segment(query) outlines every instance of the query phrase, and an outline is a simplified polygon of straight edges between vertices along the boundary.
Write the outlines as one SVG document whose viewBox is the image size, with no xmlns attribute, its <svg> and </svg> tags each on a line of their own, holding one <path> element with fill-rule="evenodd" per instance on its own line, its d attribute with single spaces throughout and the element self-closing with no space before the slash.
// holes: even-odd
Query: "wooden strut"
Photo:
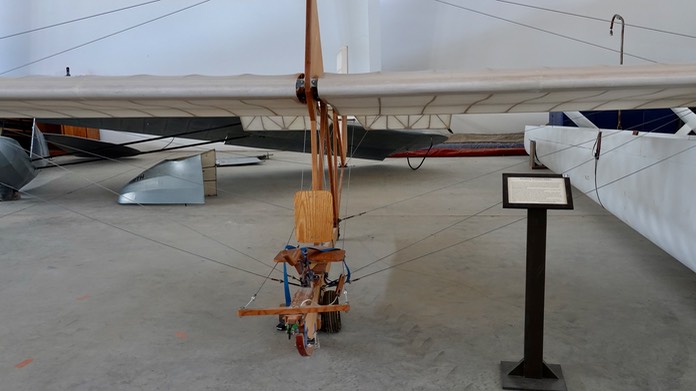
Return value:
<svg viewBox="0 0 696 391">
<path fill-rule="evenodd" d="M 349 304 L 337 304 L 335 305 L 310 305 L 302 307 L 272 307 L 253 309 L 239 309 L 237 313 L 239 317 L 252 316 L 277 315 L 291 315 L 315 313 L 332 312 L 338 311 L 347 312 L 351 309 Z"/>
<path fill-rule="evenodd" d="M 335 230 L 338 225 L 338 220 L 339 212 L 337 180 L 335 166 L 334 144 L 333 139 L 329 139 L 329 128 L 328 109 L 326 105 L 322 105 L 321 117 L 322 121 L 322 132 L 325 146 L 325 152 L 327 156 L 327 166 L 329 177 L 329 186 L 333 201 L 333 226 Z M 334 238 L 335 241 L 338 238 Z"/>
</svg>

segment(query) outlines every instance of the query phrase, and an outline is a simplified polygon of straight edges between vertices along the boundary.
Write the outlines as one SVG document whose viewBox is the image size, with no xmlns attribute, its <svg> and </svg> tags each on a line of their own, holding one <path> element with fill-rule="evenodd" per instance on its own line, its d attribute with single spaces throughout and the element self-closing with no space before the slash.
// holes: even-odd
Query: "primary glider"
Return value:
<svg viewBox="0 0 696 391">
<path fill-rule="evenodd" d="M 328 313 L 324 323 L 337 324 L 337 311 L 345 311 L 349 306 L 337 303 L 346 275 L 333 284 L 326 277 L 330 264 L 342 261 L 345 255 L 335 244 L 340 196 L 340 169 L 346 161 L 346 115 L 354 116 L 367 130 L 378 129 L 395 130 L 448 129 L 452 115 L 474 113 L 506 113 L 684 107 L 696 106 L 696 64 L 594 67 L 520 70 L 485 70 L 477 72 L 422 72 L 347 74 L 328 74 L 323 71 L 315 0 L 308 0 L 304 67 L 299 74 L 272 76 L 245 75 L 224 77 L 193 75 L 177 77 L 153 76 L 108 77 L 98 76 L 0 78 L 0 117 L 73 118 L 145 118 L 240 117 L 245 130 L 310 129 L 312 161 L 312 191 L 297 194 L 295 199 L 298 242 L 307 242 L 298 249 L 283 250 L 276 258 L 277 262 L 294 267 L 299 272 L 302 288 L 287 303 L 286 307 L 240 310 L 240 315 L 278 314 L 283 316 L 288 330 L 295 333 L 298 350 L 304 355 L 312 354 L 316 329 L 322 327 L 318 313 Z M 330 174 L 328 184 L 323 181 L 325 166 Z"/>
</svg>

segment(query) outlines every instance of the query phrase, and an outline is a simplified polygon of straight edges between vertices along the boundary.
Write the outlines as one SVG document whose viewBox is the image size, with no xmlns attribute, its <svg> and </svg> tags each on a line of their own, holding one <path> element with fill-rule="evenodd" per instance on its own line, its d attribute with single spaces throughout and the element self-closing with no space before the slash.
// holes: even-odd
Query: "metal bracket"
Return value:
<svg viewBox="0 0 696 391">
<path fill-rule="evenodd" d="M 296 95 L 298 99 L 302 104 L 306 104 L 307 103 L 306 99 L 305 88 L 305 77 L 304 73 L 300 73 L 296 81 Z"/>
<path fill-rule="evenodd" d="M 544 169 L 547 167 L 546 166 L 542 164 L 537 160 L 536 145 L 536 141 L 534 140 L 530 140 L 530 148 L 529 155 L 530 159 L 529 164 L 530 164 L 530 168 L 535 169 Z"/>
<path fill-rule="evenodd" d="M 301 103 L 305 104 L 307 103 L 306 96 L 306 80 L 305 75 L 306 74 L 302 73 L 298 75 L 295 88 L 296 90 L 296 96 Z M 309 85 L 312 96 L 315 101 L 319 101 L 318 86 L 318 79 L 314 78 L 309 80 Z"/>
</svg>

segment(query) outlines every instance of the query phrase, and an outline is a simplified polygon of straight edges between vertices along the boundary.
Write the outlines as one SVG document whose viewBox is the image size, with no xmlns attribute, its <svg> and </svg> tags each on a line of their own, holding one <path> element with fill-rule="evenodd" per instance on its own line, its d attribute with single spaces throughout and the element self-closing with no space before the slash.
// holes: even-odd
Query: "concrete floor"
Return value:
<svg viewBox="0 0 696 391">
<path fill-rule="evenodd" d="M 282 285 L 256 276 L 269 274 L 272 257 L 288 242 L 292 231 L 292 195 L 308 178 L 308 156 L 279 152 L 262 165 L 219 169 L 219 197 L 209 198 L 204 206 L 118 206 L 113 192 L 159 159 L 187 154 L 181 152 L 44 171 L 19 201 L 0 203 L 0 390 L 441 390 L 500 390 L 499 361 L 522 358 L 526 212 L 501 208 L 501 172 L 529 172 L 526 157 L 429 159 L 419 171 L 411 171 L 403 159 L 380 162 L 354 161 L 344 191 L 344 216 L 367 212 L 346 222 L 339 245 L 346 250 L 353 278 L 365 277 L 348 286 L 351 311 L 343 316 L 343 332 L 319 335 L 320 347 L 311 358 L 301 358 L 283 333 L 275 331 L 276 317 L 237 318 L 235 311 L 261 289 L 254 306 L 273 306 L 282 301 Z M 562 365 L 569 390 L 696 390 L 696 275 L 584 196 L 575 193 L 575 211 L 549 211 L 545 339 L 545 361 Z"/>
</svg>

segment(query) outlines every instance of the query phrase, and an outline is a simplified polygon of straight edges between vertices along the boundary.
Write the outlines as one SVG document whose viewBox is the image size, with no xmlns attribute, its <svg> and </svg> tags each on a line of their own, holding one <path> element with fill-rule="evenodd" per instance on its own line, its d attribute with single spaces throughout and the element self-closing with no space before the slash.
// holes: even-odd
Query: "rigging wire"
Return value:
<svg viewBox="0 0 696 391">
<path fill-rule="evenodd" d="M 564 148 L 542 155 L 539 155 L 540 158 L 543 158 L 564 152 L 573 148 L 577 148 L 584 144 L 588 144 L 593 142 L 597 139 L 592 139 L 579 144 L 570 144 Z M 638 139 L 654 132 L 660 128 L 656 128 L 647 132 L 640 132 L 642 133 L 628 141 L 613 148 L 602 153 L 604 155 L 637 140 Z M 639 127 L 648 125 L 657 122 L 659 122 L 672 116 L 668 114 L 642 123 Z M 590 162 L 594 159 L 594 154 L 589 159 L 569 168 L 565 172 L 569 172 L 581 166 Z M 608 135 L 603 135 L 604 139 L 621 134 L 620 132 L 615 132 Z M 555 141 L 543 139 L 535 139 L 538 141 L 543 141 L 551 143 L 556 143 Z M 539 126 L 537 129 L 543 128 L 545 126 Z M 530 129 L 531 132 L 536 129 Z"/>
<path fill-rule="evenodd" d="M 462 240 L 415 257 L 386 267 L 353 279 L 353 281 L 357 281 L 363 278 L 377 274 L 435 254 L 449 249 L 484 236 L 500 230 L 526 219 L 528 219 L 526 215 L 515 220 L 491 229 L 487 231 Z M 458 224 L 471 217 L 481 214 L 487 210 L 500 205 L 503 202 L 499 202 L 477 213 L 451 225 L 418 241 L 421 242 L 442 232 Z M 400 251 L 411 246 L 410 245 L 395 251 L 371 263 L 360 268 L 359 270 L 363 269 L 377 262 L 387 258 Z M 578 197 L 577 193 L 573 195 L 574 199 Z M 696 144 L 695 146 L 691 148 L 696 148 Z M 588 193 L 582 193 L 586 195 Z"/>
<path fill-rule="evenodd" d="M 28 204 L 24 207 L 5 214 L 4 215 L 0 215 L 0 219 L 31 208 L 36 205 Z M 85 185 L 72 190 L 59 196 L 54 197 L 52 200 L 56 199 L 65 195 L 71 194 L 82 190 L 94 184 L 87 182 L 89 183 Z M 120 172 L 103 179 L 99 182 L 104 182 L 112 179 L 118 176 L 124 174 Z M 1 184 L 16 191 L 21 192 L 21 189 L 16 189 L 3 183 L 0 183 Z M 26 152 L 25 148 L 22 150 Z"/>
<path fill-rule="evenodd" d="M 444 251 L 462 244 L 484 236 L 502 229 L 526 219 L 527 219 L 527 215 L 516 219 L 503 225 L 465 239 L 459 241 L 424 254 L 389 266 L 353 279 L 354 282 L 359 280 L 394 268 L 432 255 Z M 495 205 L 502 204 L 499 203 Z"/>
<path fill-rule="evenodd" d="M 212 0 L 204 0 L 189 6 L 187 6 L 160 16 L 134 25 L 100 37 L 52 54 L 6 70 L 0 73 L 1 76 L 17 70 L 63 54 L 89 45 L 103 40 L 123 33 L 163 19 L 176 14 L 183 12 L 211 1 Z"/>
<path fill-rule="evenodd" d="M 597 180 L 597 166 L 599 158 L 598 154 L 599 144 L 601 144 L 601 138 L 607 138 L 621 134 L 620 130 L 607 136 L 603 135 L 595 138 L 593 147 L 591 148 L 592 154 L 591 158 L 564 170 L 564 175 L 594 160 L 594 188 L 583 193 L 586 195 L 595 192 L 599 205 L 605 208 L 599 196 L 598 190 L 633 175 L 691 149 L 696 147 L 695 145 L 684 150 L 653 163 L 606 183 L 602 185 L 598 185 Z M 625 146 L 651 134 L 656 132 L 663 127 L 669 125 L 666 123 L 654 128 L 647 132 L 642 132 L 629 140 L 620 144 L 613 148 L 602 153 L 603 156 L 609 153 Z M 570 144 L 566 147 L 540 156 L 542 158 L 566 151 L 570 149 L 579 147 L 583 144 L 587 144 L 593 141 L 589 140 L 579 144 Z M 642 127 L 657 122 L 661 122 L 665 119 L 670 118 L 672 114 L 668 114 L 644 122 L 636 127 Z M 554 143 L 552 140 L 542 140 L 550 143 Z"/>
<path fill-rule="evenodd" d="M 350 196 L 352 172 L 352 165 L 348 165 L 348 178 L 347 182 L 346 195 L 344 205 L 344 214 L 347 214 L 348 210 L 348 200 L 350 200 Z M 342 238 L 343 247 L 345 248 L 345 239 L 347 235 L 347 225 L 346 220 L 355 216 L 351 216 L 340 219 L 340 222 L 343 223 L 343 232 L 344 234 Z M 354 155 L 355 150 L 354 146 L 355 136 L 355 132 L 352 132 L 351 135 L 350 146 L 351 144 L 350 155 L 351 160 Z M 344 137 L 348 137 L 347 133 Z"/>
<path fill-rule="evenodd" d="M 274 262 L 273 270 L 270 271 L 268 275 L 261 283 L 258 289 L 251 297 L 249 302 L 241 308 L 247 308 L 255 300 L 269 278 L 271 273 L 274 271 L 278 264 L 278 262 Z M 306 153 L 307 132 L 311 132 L 311 129 L 305 129 L 303 140 L 303 153 Z M 300 175 L 300 191 L 304 190 L 304 169 L 302 169 Z M 293 224 L 290 234 L 286 242 L 286 249 L 289 244 L 296 229 L 295 225 Z M 297 280 L 299 279 L 284 272 L 284 276 Z M 356 148 L 355 148 L 353 143 L 351 143 L 351 158 Z M 350 185 L 350 165 L 349 168 L 349 175 L 348 188 Z M 345 261 L 343 264 L 343 270 L 345 274 Z M 345 234 L 342 240 L 345 246 Z M 360 142 L 361 144 L 363 139 L 364 141 L 365 134 Z M 346 225 L 344 222 L 344 229 L 346 229 Z M 322 174 L 326 177 L 326 172 Z M 354 137 L 354 132 L 352 132 L 352 136 Z M 318 148 L 324 148 L 323 145 Z M 328 157 L 326 158 L 330 159 L 333 157 Z M 312 159 L 316 158 L 313 155 Z M 336 126 L 334 123 L 334 130 Z M 342 221 L 340 218 L 339 223 Z M 345 292 L 345 293 L 347 297 L 347 292 Z M 340 293 L 338 293 L 339 297 Z"/>
<path fill-rule="evenodd" d="M 106 156 L 90 151 L 70 146 L 70 148 L 80 153 L 94 156 L 96 158 L 89 160 L 83 160 L 75 162 L 68 162 L 59 164 L 52 160 L 49 160 L 49 164 L 63 167 L 76 164 L 80 164 L 93 162 L 101 160 L 106 160 L 114 162 L 118 164 L 131 166 L 131 167 L 143 170 L 149 168 L 118 159 Z M 200 146 L 223 141 L 231 139 L 226 138 L 225 139 L 211 140 L 195 144 L 188 144 L 179 142 L 175 147 L 168 148 L 167 151 L 171 151 L 177 149 L 190 148 L 200 150 Z M 257 198 L 251 198 L 256 201 L 265 203 L 272 206 L 283 209 L 288 209 L 286 206 L 272 203 L 265 201 L 261 201 Z M 217 192 L 233 194 L 239 197 L 249 199 L 250 197 L 241 196 L 218 187 Z M 149 151 L 143 151 L 138 154 L 140 155 L 162 152 L 164 150 L 153 150 Z M 192 183 L 192 181 L 186 178 L 173 176 L 174 178 Z M 49 142 L 57 146 L 64 146 L 64 144 L 54 141 Z M 165 137 L 148 139 L 142 141 L 151 141 L 168 137 Z M 119 145 L 126 145 L 136 143 L 137 142 L 125 143 Z M 45 158 L 34 159 L 36 160 L 47 159 Z M 86 178 L 82 178 L 84 179 L 90 181 Z M 209 128 L 213 129 L 217 128 Z"/>
<path fill-rule="evenodd" d="M 525 7 L 549 12 L 571 16 L 581 18 L 607 23 L 611 20 L 602 18 L 579 14 L 565 11 L 526 4 L 516 2 L 507 0 L 495 0 L 498 2 L 505 3 L 517 6 Z M 625 25 L 634 28 L 640 29 L 671 35 L 680 36 L 682 37 L 696 39 L 696 36 L 678 32 L 670 31 L 644 26 L 626 23 Z"/>
<path fill-rule="evenodd" d="M 603 188 L 627 178 L 650 168 L 667 160 L 696 148 L 696 144 L 695 144 L 683 150 L 663 158 L 646 166 L 640 168 L 636 170 L 617 178 L 602 185 L 600 188 Z M 642 135 L 638 137 L 643 137 Z M 583 193 L 587 194 L 588 192 Z M 588 191 L 591 192 L 592 190 Z"/>
<path fill-rule="evenodd" d="M 549 152 L 543 155 L 538 155 L 537 158 L 543 158 L 555 155 L 571 149 L 580 147 L 584 144 L 588 144 L 593 142 L 597 139 L 585 141 L 578 144 L 569 144 L 564 148 L 559 149 L 555 151 Z M 670 117 L 671 117 L 670 113 L 669 114 L 646 121 L 638 125 L 637 127 L 645 126 L 655 122 L 659 122 Z M 530 127 L 527 131 L 529 132 L 544 128 L 548 125 L 538 125 L 540 126 Z M 570 171 L 591 161 L 594 157 L 594 156 L 589 160 L 585 161 L 567 170 L 566 172 Z M 558 144 L 557 141 L 545 139 L 536 138 L 533 140 L 548 142 L 546 143 Z M 588 117 L 592 117 L 601 115 L 601 112 L 592 112 L 585 116 Z M 602 136 L 606 139 L 621 133 L 615 132 L 608 135 Z M 660 128 L 658 127 L 649 132 L 642 132 L 645 133 L 651 133 Z M 593 153 L 593 148 L 587 148 Z M 661 125 L 666 126 L 667 124 Z"/>
<path fill-rule="evenodd" d="M 350 139 L 350 155 L 345 163 L 348 167 L 348 176 L 347 181 L 346 196 L 342 198 L 344 205 L 344 214 L 347 214 L 348 208 L 348 202 L 350 199 L 350 194 L 352 174 L 352 166 L 347 163 L 352 160 L 352 159 L 357 149 L 362 143 L 366 134 L 362 137 L 357 147 L 355 144 L 355 131 L 352 131 Z M 339 229 L 342 222 L 343 226 L 342 248 L 345 248 L 345 242 L 348 230 L 347 229 L 348 225 L 345 218 L 341 220 L 339 217 Z M 347 264 L 346 264 L 345 259 L 341 266 L 343 275 L 346 275 Z M 344 285 L 343 293 L 344 293 L 346 302 L 348 302 L 348 292 Z M 341 292 L 337 292 L 336 301 L 340 296 Z M 344 134 L 343 137 L 347 138 L 349 134 Z M 346 133 L 348 133 L 348 127 L 346 123 Z M 346 117 L 341 121 L 347 121 Z M 352 283 L 349 278 L 347 282 Z M 341 232 L 340 228 L 338 232 Z"/>
<path fill-rule="evenodd" d="M 206 234 L 178 221 L 169 219 L 174 223 L 178 224 L 198 234 L 203 237 L 213 241 L 221 245 L 226 248 L 255 261 L 269 268 L 275 269 L 275 264 L 273 267 L 254 257 L 246 253 L 228 245 Z M 90 186 L 93 185 L 117 196 L 121 196 L 119 193 L 95 181 L 77 174 L 70 170 L 57 163 L 51 159 L 44 159 L 46 162 L 70 174 L 76 175 L 80 178 L 88 182 Z M 101 159 L 110 161 L 140 169 L 145 169 L 143 167 L 132 164 L 116 159 L 94 154 Z M 150 209 L 147 206 L 132 200 L 138 206 L 146 209 Z M 183 181 L 193 182 L 185 178 L 176 177 Z M 87 151 L 79 150 L 84 153 L 91 153 Z M 218 189 L 219 192 L 222 189 Z M 28 152 L 24 149 L 25 152 Z"/>
<path fill-rule="evenodd" d="M 270 268 L 270 266 L 251 256 L 233 248 L 190 227 L 180 222 L 175 222 L 189 229 L 230 249 L 248 257 Z M 261 283 L 257 291 L 251 298 L 244 308 L 251 304 L 255 299 L 268 280 L 278 281 L 283 282 L 283 280 L 279 280 L 275 278 L 271 278 L 270 276 L 276 269 L 277 263 L 274 264 L 267 276 L 257 275 L 265 278 Z M 113 161 L 124 164 L 128 164 L 127 163 L 111 158 L 103 156 L 87 151 L 76 149 L 81 152 L 94 155 L 104 159 Z M 53 165 L 57 166 L 69 172 L 70 171 L 66 169 L 54 162 L 49 160 L 48 162 Z M 94 184 L 105 189 L 117 195 L 119 194 L 97 183 Z M 294 226 L 286 243 L 286 246 L 290 241 L 294 232 Z M 287 276 L 292 279 L 299 280 L 294 276 Z M 144 205 L 137 203 L 139 206 L 146 207 Z M 61 143 L 53 143 L 59 145 Z M 297 285 L 292 283 L 287 282 L 290 284 Z M 186 145 L 181 146 L 186 148 Z M 157 150 L 152 152 L 158 152 Z M 183 177 L 182 180 L 186 180 Z M 305 136 L 306 138 L 306 131 Z"/>
<path fill-rule="evenodd" d="M 525 162 L 520 162 L 492 171 L 485 173 L 435 189 L 421 193 L 405 199 L 400 200 L 365 211 L 355 215 L 347 217 L 350 218 L 365 214 L 403 202 L 427 195 L 439 191 L 484 177 L 490 175 L 508 170 L 512 168 L 527 163 Z M 354 272 L 357 272 L 385 259 L 416 244 L 422 242 L 443 232 L 473 217 L 480 215 L 490 209 L 491 209 L 503 203 L 500 201 L 472 215 L 466 217 L 452 224 L 422 238 L 421 239 L 406 246 L 398 249 L 389 254 L 356 269 Z M 352 279 L 355 281 L 358 279 Z"/>
<path fill-rule="evenodd" d="M 394 251 L 359 268 L 353 272 L 357 272 L 375 264 L 391 256 L 437 235 L 467 220 L 501 204 L 501 202 L 499 202 L 474 214 L 458 221 L 431 234 Z M 353 279 L 353 281 L 357 281 L 362 278 L 382 272 L 393 268 L 425 257 L 477 238 L 505 227 L 523 219 L 519 219 L 510 223 L 484 233 L 423 255 L 389 266 Z M 476 179 L 486 175 L 490 175 L 498 172 L 507 170 L 522 163 L 518 163 L 496 171 L 483 174 L 467 180 L 468 181 Z M 401 200 L 393 203 L 360 213 L 360 215 L 401 202 L 406 200 Z M 646 125 L 669 117 L 668 115 L 663 117 L 644 122 L 642 125 Z M 451 186 L 466 182 L 462 181 L 439 189 L 432 190 L 432 192 L 438 191 Z M 599 187 L 600 188 L 624 178 L 620 178 L 616 180 Z M 419 197 L 430 192 L 414 196 Z M 696 144 L 694 146 L 688 149 L 696 148 Z M 591 191 L 583 193 L 586 195 Z M 565 149 L 573 148 L 571 146 Z M 539 126 L 541 129 L 543 126 Z M 348 217 L 354 217 L 356 215 Z M 543 157 L 550 155 L 548 154 Z M 659 163 L 657 162 L 652 165 Z M 408 198 L 413 199 L 414 197 Z"/>
<path fill-rule="evenodd" d="M 255 293 L 251 297 L 248 303 L 240 308 L 247 308 L 256 298 L 270 277 L 271 273 L 275 270 L 278 265 L 278 262 L 274 262 L 274 265 L 271 271 L 261 283 L 259 287 Z M 305 129 L 303 133 L 303 146 L 302 150 L 303 154 L 306 153 L 307 133 L 312 131 L 310 129 Z M 291 241 L 296 229 L 294 222 L 293 224 L 288 237 L 285 246 L 286 249 Z M 300 171 L 300 187 L 299 191 L 304 191 L 304 167 Z M 284 273 L 284 278 L 292 278 L 298 281 L 298 278 L 287 273 Z M 314 159 L 314 155 L 310 158 Z"/>
<path fill-rule="evenodd" d="M 366 131 L 356 147 L 354 140 L 355 132 L 351 132 L 351 150 L 350 157 L 346 163 L 347 164 L 353 157 L 355 152 L 363 142 L 367 133 Z M 258 289 L 251 297 L 248 303 L 241 308 L 247 308 L 256 298 L 269 278 L 267 276 L 261 283 Z M 306 152 L 306 146 L 307 132 L 312 130 L 305 129 L 303 147 L 303 152 Z M 301 177 L 300 190 L 304 189 L 304 170 L 301 170 Z M 289 244 L 295 231 L 294 223 L 293 227 L 286 243 L 286 247 Z M 349 164 L 348 185 L 348 189 L 350 188 L 351 168 Z M 345 221 L 343 224 L 344 230 L 348 230 L 347 229 Z M 345 246 L 345 231 L 344 231 L 343 243 Z M 298 279 L 294 276 L 287 275 L 289 278 Z M 276 262 L 271 272 L 276 268 L 277 264 Z M 345 262 L 342 267 L 345 274 Z M 343 221 L 343 219 L 339 219 L 339 221 Z M 343 292 L 347 295 L 347 292 Z M 268 274 L 269 277 L 271 273 Z M 347 209 L 347 202 L 346 207 Z"/>
<path fill-rule="evenodd" d="M 167 148 L 174 142 L 176 137 L 178 137 L 224 129 L 230 127 L 238 126 L 240 124 L 227 124 L 195 130 L 189 130 L 182 132 L 170 134 L 162 136 L 145 138 L 128 142 L 113 145 L 115 146 L 127 146 L 157 141 L 169 138 L 173 139 L 163 148 L 146 151 L 141 151 L 139 155 L 197 146 L 237 139 L 245 138 L 248 136 L 241 135 L 230 138 L 226 135 L 222 138 L 214 140 L 208 139 L 204 142 L 194 144 L 178 143 L 175 147 Z M 99 150 L 111 148 L 111 144 L 93 151 L 89 151 L 73 147 L 71 147 L 75 152 L 64 154 L 60 156 L 66 156 L 78 153 L 94 156 L 96 159 L 71 163 L 65 163 L 64 165 L 79 164 L 108 158 L 102 155 L 98 154 Z M 25 136 L 25 133 L 17 130 L 5 129 L 6 132 L 12 133 L 18 135 Z M 60 147 L 68 145 L 55 141 L 47 142 Z M 32 161 L 41 160 L 45 158 L 40 157 L 32 159 Z M 111 159 L 120 163 L 124 161 Z M 37 167 L 41 169 L 46 167 Z"/>
<path fill-rule="evenodd" d="M 27 34 L 69 24 L 80 21 L 92 19 L 98 17 L 131 9 L 158 2 L 161 0 L 152 0 L 146 2 L 103 12 L 87 16 L 74 19 L 53 24 L 19 32 L 10 34 L 4 36 L 0 36 L 0 40 Z"/>
<path fill-rule="evenodd" d="M 264 275 L 229 264 L 185 249 L 147 236 L 138 233 L 92 216 L 83 213 L 69 207 L 39 196 L 30 192 L 24 191 L 20 192 L 37 199 L 45 203 L 51 204 L 59 207 L 90 220 L 94 221 L 137 237 L 195 257 L 199 258 L 249 274 L 259 277 L 265 277 Z M 0 181 L 0 185 L 11 187 L 6 184 Z M 101 187 L 103 186 L 93 183 Z M 277 279 L 275 281 L 283 281 Z"/>
<path fill-rule="evenodd" d="M 371 266 L 376 263 L 381 261 L 397 253 L 407 249 L 417 244 L 429 239 L 458 225 L 489 210 L 502 204 L 502 202 L 498 202 L 474 214 L 466 216 L 465 218 L 457 220 L 457 221 L 438 230 L 422 238 L 396 250 L 371 262 L 356 269 L 354 272 L 357 272 Z M 353 279 L 356 281 L 365 276 Z M 515 165 L 519 165 L 519 163 Z"/>
<path fill-rule="evenodd" d="M 503 21 L 523 27 L 573 41 L 605 50 L 617 53 L 621 52 L 615 49 L 573 37 L 537 27 L 512 20 L 495 15 L 476 10 L 471 8 L 441 0 L 433 0 L 436 2 L 453 7 L 495 19 Z M 659 63 L 657 61 L 644 57 L 628 53 L 623 53 L 627 56 L 652 63 Z"/>
<path fill-rule="evenodd" d="M 175 138 L 194 134 L 207 132 L 219 130 L 227 128 L 241 127 L 241 123 L 232 123 L 200 129 L 193 130 L 189 130 L 182 132 L 169 134 L 156 137 L 144 138 L 137 140 L 132 141 L 119 144 L 120 145 L 125 146 L 143 143 L 162 140 L 170 137 Z M 234 137 L 237 138 L 242 138 L 240 137 Z"/>
<path fill-rule="evenodd" d="M 368 132 L 368 130 L 364 129 L 365 130 L 360 140 L 359 140 L 357 145 L 356 145 L 352 143 L 351 146 L 351 156 L 347 159 L 346 164 L 347 165 L 353 160 L 356 152 L 358 151 L 366 137 Z M 354 130 L 353 133 L 351 137 L 351 141 L 354 142 Z"/>
<path fill-rule="evenodd" d="M 302 153 L 307 154 L 306 153 L 307 133 L 311 130 L 305 129 L 303 133 L 303 148 Z M 301 172 L 300 190 L 304 190 L 304 169 L 302 169 Z M 305 156 L 307 156 L 306 155 L 302 155 Z"/>
<path fill-rule="evenodd" d="M 450 188 L 450 187 L 459 185 L 493 174 L 506 170 L 510 169 L 524 163 L 516 163 L 511 165 L 485 173 L 469 178 L 450 184 L 442 186 L 438 188 L 419 193 L 412 196 L 379 206 L 369 209 L 363 211 L 354 215 L 347 217 L 350 218 L 360 216 L 404 202 L 406 202 L 423 196 L 443 190 Z"/>
<path fill-rule="evenodd" d="M 602 185 L 597 187 L 597 184 L 595 182 L 595 189 L 591 189 L 591 190 L 583 194 L 587 194 L 591 192 L 605 187 L 629 177 L 645 170 L 656 165 L 688 151 L 694 148 L 696 148 L 696 144 L 683 150 L 668 156 L 655 162 L 628 173 L 620 177 L 610 181 Z M 604 153 L 606 153 L 618 150 L 618 149 L 636 141 L 654 132 L 652 131 L 648 132 L 642 132 L 642 134 L 637 135 L 629 140 Z M 587 163 L 587 160 L 565 171 L 566 173 L 571 171 Z M 619 134 L 618 132 L 614 134 Z"/>
</svg>

